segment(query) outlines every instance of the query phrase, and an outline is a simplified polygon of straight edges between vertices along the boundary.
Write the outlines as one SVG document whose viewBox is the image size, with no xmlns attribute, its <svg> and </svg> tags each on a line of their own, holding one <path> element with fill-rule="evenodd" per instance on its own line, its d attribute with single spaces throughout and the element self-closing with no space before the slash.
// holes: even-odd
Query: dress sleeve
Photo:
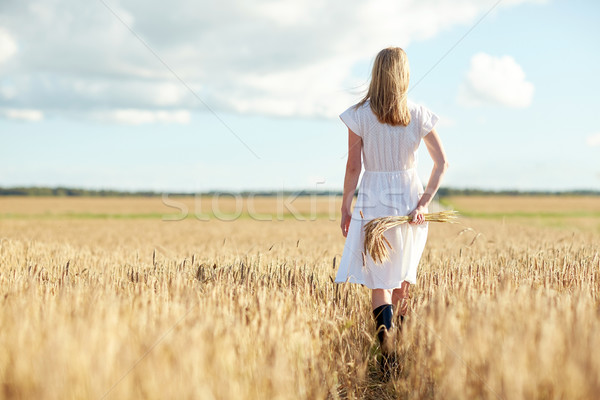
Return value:
<svg viewBox="0 0 600 400">
<path fill-rule="evenodd" d="M 427 135 L 432 130 L 439 119 L 439 117 L 427 108 L 421 105 L 421 138 Z"/>
<path fill-rule="evenodd" d="M 360 116 L 358 110 L 355 106 L 351 106 L 342 113 L 339 116 L 346 126 L 356 134 L 362 137 L 360 126 Z"/>
</svg>

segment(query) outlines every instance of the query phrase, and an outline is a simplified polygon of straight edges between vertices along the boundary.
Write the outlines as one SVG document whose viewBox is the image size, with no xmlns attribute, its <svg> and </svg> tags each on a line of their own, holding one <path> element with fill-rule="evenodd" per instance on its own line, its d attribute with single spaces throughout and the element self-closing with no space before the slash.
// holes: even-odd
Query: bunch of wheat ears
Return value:
<svg viewBox="0 0 600 400">
<path fill-rule="evenodd" d="M 376 218 L 367 223 L 364 228 L 365 232 L 364 249 L 364 253 L 369 253 L 376 263 L 381 263 L 385 260 L 389 260 L 389 252 L 385 245 L 392 249 L 392 246 L 384 235 L 385 231 L 410 221 L 410 216 L 390 216 L 386 217 Z M 454 223 L 458 217 L 458 213 L 453 210 L 431 213 L 423 213 L 425 221 L 430 222 L 447 222 Z"/>
</svg>

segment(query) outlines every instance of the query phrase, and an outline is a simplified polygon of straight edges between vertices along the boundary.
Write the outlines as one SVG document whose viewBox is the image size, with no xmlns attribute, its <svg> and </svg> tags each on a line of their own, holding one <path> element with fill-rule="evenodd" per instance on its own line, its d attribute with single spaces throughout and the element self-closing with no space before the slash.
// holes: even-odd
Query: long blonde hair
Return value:
<svg viewBox="0 0 600 400">
<path fill-rule="evenodd" d="M 390 47 L 380 51 L 377 55 L 374 62 L 371 75 L 371 80 L 368 91 L 364 98 L 357 104 L 357 108 L 361 106 L 368 100 L 370 100 L 370 107 L 380 122 L 392 125 L 400 125 L 407 126 L 410 122 L 411 118 L 407 103 L 407 93 L 409 82 L 409 66 L 407 56 L 403 49 L 396 47 Z"/>
</svg>

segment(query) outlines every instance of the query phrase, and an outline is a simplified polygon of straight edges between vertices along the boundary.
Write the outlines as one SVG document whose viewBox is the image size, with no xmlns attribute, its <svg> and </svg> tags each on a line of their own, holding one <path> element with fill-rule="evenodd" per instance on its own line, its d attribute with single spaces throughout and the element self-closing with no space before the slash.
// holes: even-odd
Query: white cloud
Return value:
<svg viewBox="0 0 600 400">
<path fill-rule="evenodd" d="M 8 100 L 15 97 L 17 92 L 16 91 L 16 87 L 12 86 L 5 85 L 4 87 L 0 86 L 0 98 L 3 98 Z"/>
<path fill-rule="evenodd" d="M 534 84 L 525 80 L 525 73 L 512 57 L 508 56 L 496 57 L 483 53 L 477 53 L 471 59 L 470 68 L 459 90 L 458 100 L 461 105 L 468 106 L 497 105 L 518 108 L 528 107 L 532 102 L 534 91 Z"/>
<path fill-rule="evenodd" d="M 132 125 L 137 125 L 151 123 L 167 123 L 188 124 L 191 118 L 190 112 L 186 110 L 169 111 L 165 110 L 161 110 L 155 111 L 139 109 L 118 109 L 108 111 L 96 112 L 92 113 L 92 117 L 97 120 L 101 121 Z"/>
<path fill-rule="evenodd" d="M 42 111 L 33 109 L 0 109 L 0 116 L 2 116 L 9 119 L 13 119 L 27 121 L 39 121 L 44 118 L 44 114 Z"/>
<path fill-rule="evenodd" d="M 591 147 L 593 147 L 600 146 L 600 133 L 590 134 L 586 139 L 586 144 Z"/>
<path fill-rule="evenodd" d="M 292 0 L 226 1 L 173 0 L 169 5 L 141 0 L 115 0 L 107 3 L 205 103 L 215 110 L 287 116 L 333 116 L 358 97 L 350 91 L 366 78 L 353 76 L 352 69 L 357 63 L 371 60 L 380 48 L 390 45 L 406 46 L 415 41 L 432 37 L 453 26 L 471 24 L 490 8 L 490 3 L 477 0 L 383 0 L 374 2 L 330 0 L 303 2 Z M 0 23 L 18 37 L 19 51 L 11 54 L 11 62 L 4 64 L 3 74 L 18 91 L 10 98 L 0 96 L 0 107 L 39 109 L 54 113 L 81 108 L 82 114 L 109 108 L 116 110 L 130 109 L 157 112 L 161 110 L 204 109 L 202 103 L 100 2 L 87 3 L 75 0 L 54 0 L 34 3 L 17 1 L 1 4 Z M 498 8 L 526 1 L 501 2 Z"/>
<path fill-rule="evenodd" d="M 5 62 L 16 54 L 17 50 L 17 43 L 9 33 L 9 32 L 4 29 L 0 26 L 0 64 Z"/>
</svg>

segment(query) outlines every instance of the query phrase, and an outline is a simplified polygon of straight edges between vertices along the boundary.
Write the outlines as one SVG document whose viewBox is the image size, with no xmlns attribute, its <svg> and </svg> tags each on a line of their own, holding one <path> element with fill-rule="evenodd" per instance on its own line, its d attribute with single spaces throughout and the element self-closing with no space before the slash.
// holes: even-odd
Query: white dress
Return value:
<svg viewBox="0 0 600 400">
<path fill-rule="evenodd" d="M 358 109 L 353 106 L 342 113 L 340 117 L 347 127 L 363 139 L 362 157 L 365 170 L 360 181 L 357 197 L 335 282 L 339 283 L 346 282 L 361 284 L 369 288 L 393 289 L 400 287 L 404 280 L 415 285 L 418 265 L 427 239 L 428 224 L 416 225 L 404 224 L 383 233 L 394 249 L 389 251 L 390 260 L 377 265 L 367 252 L 363 255 L 364 225 L 373 218 L 397 215 L 408 215 L 416 206 L 423 192 L 423 186 L 418 176 L 416 167 L 418 147 L 423 137 L 431 131 L 438 120 L 437 116 L 425 107 L 416 104 L 409 101 L 408 105 L 411 115 L 411 121 L 408 126 L 395 126 L 380 123 L 372 111 L 368 101 Z M 361 210 L 364 218 L 359 214 Z"/>
</svg>

